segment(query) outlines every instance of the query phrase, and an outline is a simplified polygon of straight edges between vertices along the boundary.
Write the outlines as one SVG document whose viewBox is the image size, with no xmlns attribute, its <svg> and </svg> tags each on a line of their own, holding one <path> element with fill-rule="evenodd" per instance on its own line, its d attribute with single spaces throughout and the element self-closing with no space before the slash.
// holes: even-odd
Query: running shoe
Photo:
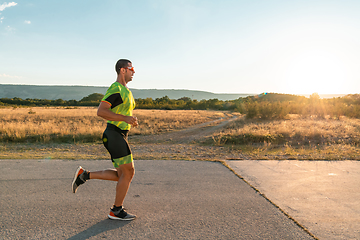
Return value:
<svg viewBox="0 0 360 240">
<path fill-rule="evenodd" d="M 72 192 L 75 193 L 76 193 L 77 189 L 80 185 L 85 183 L 86 181 L 86 179 L 84 177 L 84 173 L 86 173 L 86 170 L 80 166 L 79 166 L 76 171 L 72 184 Z"/>
<path fill-rule="evenodd" d="M 119 209 L 111 208 L 110 212 L 108 216 L 109 219 L 118 220 L 123 220 L 128 221 L 133 220 L 137 217 L 134 215 L 130 214 L 125 211 L 123 207 L 122 207 Z"/>
</svg>

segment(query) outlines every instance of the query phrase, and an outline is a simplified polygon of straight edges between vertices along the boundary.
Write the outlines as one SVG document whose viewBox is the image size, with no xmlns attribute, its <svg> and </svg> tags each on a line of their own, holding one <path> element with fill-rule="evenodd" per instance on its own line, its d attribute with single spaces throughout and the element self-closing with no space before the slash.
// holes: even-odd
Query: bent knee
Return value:
<svg viewBox="0 0 360 240">
<path fill-rule="evenodd" d="M 119 168 L 122 169 L 117 171 L 120 172 L 121 172 L 121 176 L 125 177 L 129 179 L 132 179 L 135 173 L 135 170 L 133 165 L 131 164 L 127 165 L 124 165 Z"/>
<path fill-rule="evenodd" d="M 134 167 L 132 167 L 128 169 L 127 174 L 131 179 L 132 179 L 135 174 L 135 170 Z"/>
</svg>

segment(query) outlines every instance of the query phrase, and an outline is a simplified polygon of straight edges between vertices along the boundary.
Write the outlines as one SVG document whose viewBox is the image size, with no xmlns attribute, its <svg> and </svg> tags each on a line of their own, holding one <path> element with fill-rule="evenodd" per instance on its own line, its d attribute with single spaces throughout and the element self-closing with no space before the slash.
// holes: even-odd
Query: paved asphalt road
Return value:
<svg viewBox="0 0 360 240">
<path fill-rule="evenodd" d="M 82 161 L 58 160 L 0 160 L 0 239 L 130 239 L 314 239 L 309 234 L 241 179 L 220 163 L 214 162 L 190 161 L 135 161 L 136 173 L 124 204 L 128 211 L 139 217 L 130 223 L 106 219 L 114 198 L 115 182 L 92 180 L 81 186 L 76 194 L 71 193 L 71 183 L 75 169 L 79 165 L 91 170 L 98 170 L 112 167 L 110 160 L 102 161 L 86 160 Z"/>
<path fill-rule="evenodd" d="M 273 202 L 318 238 L 327 240 L 332 239 L 360 239 L 360 161 L 296 161 L 292 160 L 286 161 L 250 161 L 227 161 L 227 163 L 234 171 L 245 179 L 250 184 L 257 189 Z"/>
</svg>

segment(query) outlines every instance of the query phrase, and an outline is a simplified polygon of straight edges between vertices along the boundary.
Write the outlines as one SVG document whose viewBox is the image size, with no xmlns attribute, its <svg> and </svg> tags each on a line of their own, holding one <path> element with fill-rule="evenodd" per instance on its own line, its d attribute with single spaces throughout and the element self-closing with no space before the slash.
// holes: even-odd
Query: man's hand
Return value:
<svg viewBox="0 0 360 240">
<path fill-rule="evenodd" d="M 136 117 L 130 116 L 125 116 L 125 122 L 129 124 L 133 127 L 139 126 L 138 125 L 138 121 Z"/>
<path fill-rule="evenodd" d="M 134 127 L 138 126 L 138 121 L 136 117 L 130 116 L 126 116 L 112 112 L 110 109 L 111 105 L 109 103 L 105 102 L 101 102 L 98 108 L 97 115 L 107 120 L 112 121 L 123 121 L 133 126 Z"/>
</svg>

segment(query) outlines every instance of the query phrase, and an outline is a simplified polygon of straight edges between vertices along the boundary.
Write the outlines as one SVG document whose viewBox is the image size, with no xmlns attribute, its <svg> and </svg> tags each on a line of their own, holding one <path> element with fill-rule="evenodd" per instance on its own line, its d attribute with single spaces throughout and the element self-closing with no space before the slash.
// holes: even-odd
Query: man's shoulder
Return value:
<svg viewBox="0 0 360 240">
<path fill-rule="evenodd" d="M 107 91 L 107 93 L 119 93 L 123 96 L 126 96 L 131 94 L 131 91 L 129 89 L 118 82 L 114 82 L 109 88 Z"/>
<path fill-rule="evenodd" d="M 108 92 L 120 92 L 121 88 L 121 84 L 117 83 L 119 82 L 115 82 L 111 84 L 107 91 Z"/>
</svg>

